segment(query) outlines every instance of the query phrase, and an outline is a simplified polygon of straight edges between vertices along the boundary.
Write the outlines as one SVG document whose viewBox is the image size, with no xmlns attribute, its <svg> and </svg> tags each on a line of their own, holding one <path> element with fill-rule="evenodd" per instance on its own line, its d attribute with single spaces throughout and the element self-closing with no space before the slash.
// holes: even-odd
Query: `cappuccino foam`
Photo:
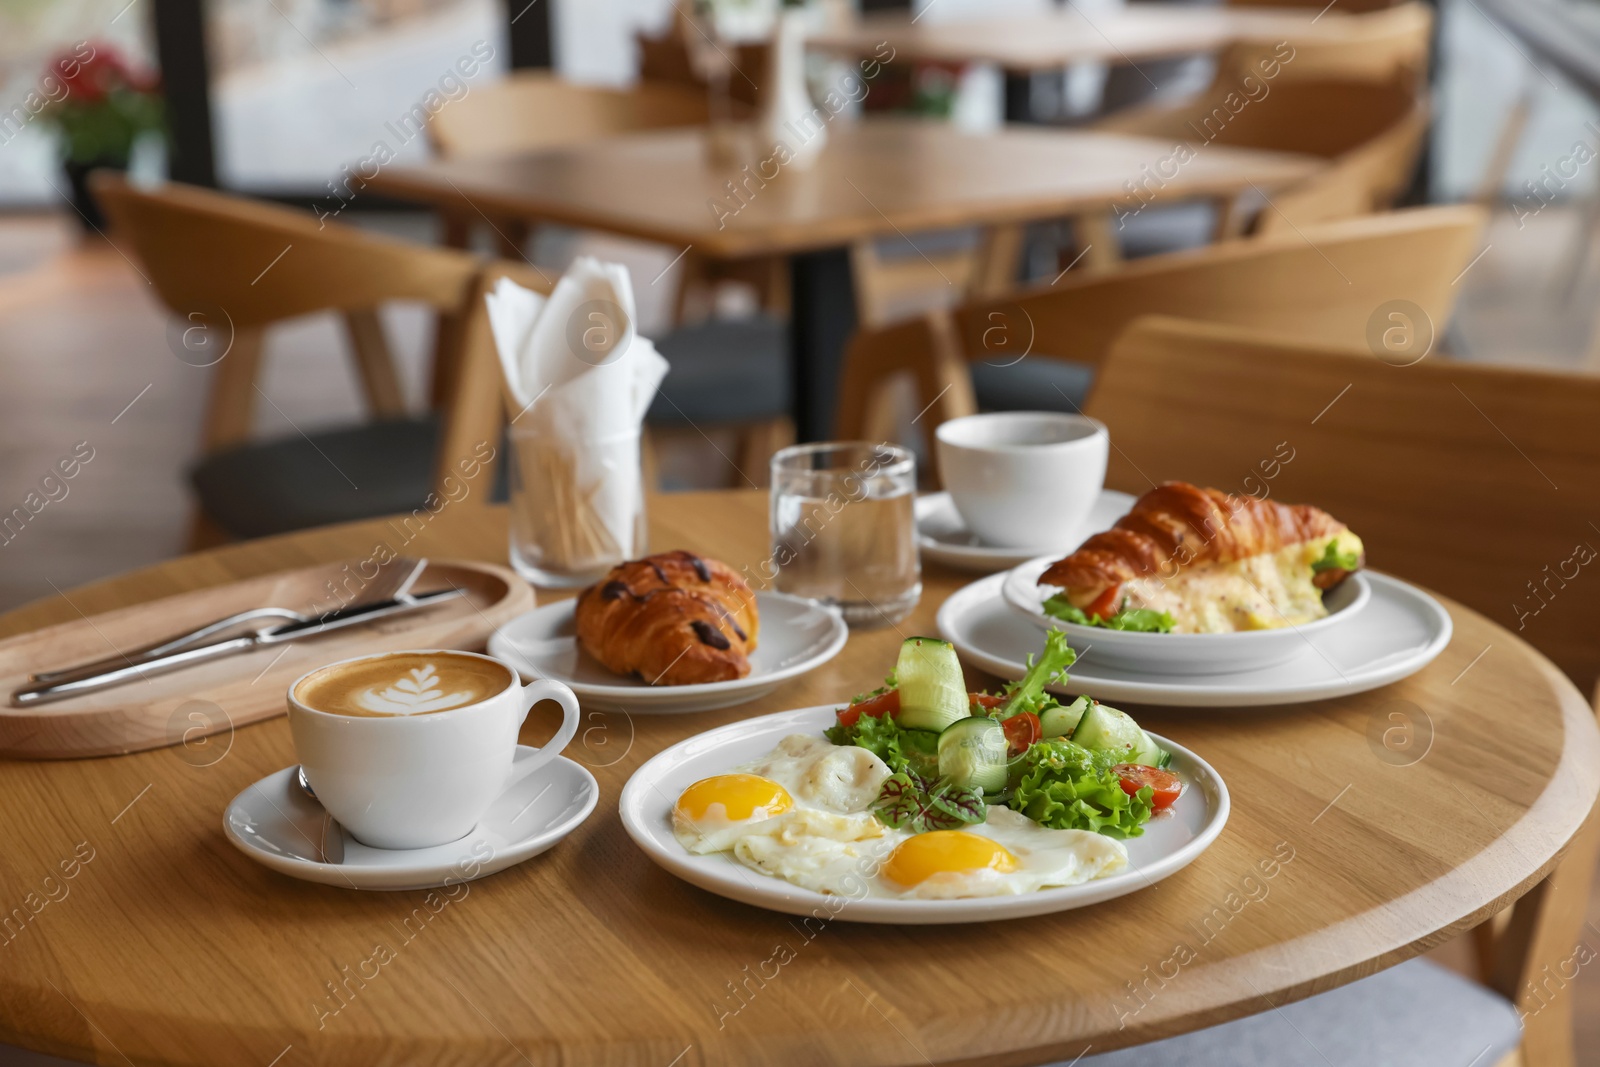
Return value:
<svg viewBox="0 0 1600 1067">
<path fill-rule="evenodd" d="M 364 717 L 410 716 L 453 710 L 486 700 L 504 691 L 513 683 L 508 669 L 493 661 L 450 653 L 394 653 L 327 667 L 308 676 L 295 688 L 294 697 L 305 706 L 325 713 Z"/>
</svg>

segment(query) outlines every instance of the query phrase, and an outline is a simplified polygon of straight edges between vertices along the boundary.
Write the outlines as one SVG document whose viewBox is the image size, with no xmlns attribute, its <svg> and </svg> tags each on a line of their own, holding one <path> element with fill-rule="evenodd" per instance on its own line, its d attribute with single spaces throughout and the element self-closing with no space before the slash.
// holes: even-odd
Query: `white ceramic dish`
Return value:
<svg viewBox="0 0 1600 1067">
<path fill-rule="evenodd" d="M 1186 780 L 1187 788 L 1168 814 L 1150 821 L 1141 837 L 1126 840 L 1130 866 L 1115 875 L 1078 885 L 1016 895 L 949 900 L 902 900 L 867 897 L 855 899 L 820 894 L 748 868 L 725 854 L 692 855 L 672 835 L 670 812 L 677 797 L 687 785 L 761 756 L 791 733 L 818 734 L 833 722 L 837 705 L 825 705 L 773 714 L 730 724 L 692 737 L 659 753 L 636 771 L 623 790 L 619 807 L 625 830 L 653 862 L 687 882 L 730 899 L 789 914 L 821 914 L 846 921 L 921 925 L 977 922 L 1040 915 L 1101 902 L 1144 888 L 1191 863 L 1220 834 L 1229 814 L 1229 793 L 1212 767 L 1189 750 L 1156 736 L 1156 741 L 1173 754 L 1172 769 Z"/>
<path fill-rule="evenodd" d="M 617 676 L 578 648 L 575 635 L 575 599 L 547 605 L 513 619 L 490 636 L 488 653 L 516 667 L 525 678 L 546 678 L 569 685 L 585 708 L 652 714 L 684 713 L 724 708 L 755 700 L 833 658 L 843 648 L 849 630 L 838 613 L 803 599 L 776 593 L 757 593 L 760 626 L 757 649 L 751 656 L 751 672 L 746 678 L 726 682 L 673 686 L 652 686 L 640 678 Z"/>
<path fill-rule="evenodd" d="M 1035 550 L 1003 548 L 985 544 L 968 529 L 947 491 L 920 496 L 915 503 L 918 543 L 923 559 L 960 569 L 988 573 L 1013 567 L 1035 556 Z M 1055 549 L 1058 557 L 1075 549 L 1092 534 L 1108 528 L 1130 510 L 1136 498 L 1129 494 L 1102 489 L 1085 520 L 1064 533 Z"/>
<path fill-rule="evenodd" d="M 1371 598 L 1354 624 L 1308 634 L 1300 630 L 1300 650 L 1285 663 L 1259 670 L 1177 677 L 1114 667 L 1099 657 L 1100 648 L 1092 647 L 1070 668 L 1068 684 L 1051 689 L 1062 694 L 1087 694 L 1101 700 L 1198 707 L 1247 706 L 1301 703 L 1358 693 L 1398 681 L 1426 667 L 1449 643 L 1453 628 L 1449 613 L 1426 592 L 1385 574 L 1364 571 Z M 970 664 L 1007 679 L 1019 679 L 1025 671 L 1025 658 L 1041 649 L 1043 632 L 999 596 L 1006 575 L 990 575 L 955 592 L 939 608 L 937 629 Z"/>
<path fill-rule="evenodd" d="M 1037 578 L 1062 555 L 1053 553 L 1020 564 L 1005 575 L 1000 592 L 1007 604 L 1040 630 L 1058 629 L 1068 634 L 1070 645 L 1081 653 L 1092 646 L 1098 663 L 1124 670 L 1183 676 L 1234 674 L 1274 667 L 1293 660 L 1304 648 L 1307 640 L 1333 629 L 1353 625 L 1371 597 L 1363 572 L 1355 573 L 1326 594 L 1324 602 L 1330 615 L 1308 623 L 1275 629 L 1221 634 L 1165 634 L 1118 631 L 1067 622 L 1045 614 L 1042 602 L 1057 590 L 1037 585 Z"/>
<path fill-rule="evenodd" d="M 319 862 L 316 846 L 325 814 L 321 805 L 303 792 L 295 781 L 296 766 L 283 769 L 249 786 L 229 803 L 222 822 L 229 841 L 250 858 L 276 871 L 303 880 L 343 888 L 371 890 L 406 890 L 446 887 L 496 873 L 546 851 L 577 828 L 595 808 L 600 792 L 590 771 L 568 758 L 557 757 L 531 777 L 514 784 L 496 799 L 473 831 L 458 841 L 422 849 L 390 850 L 366 847 L 344 831 L 344 861 L 337 864 Z M 534 758 L 540 750 L 519 745 L 516 760 Z"/>
</svg>

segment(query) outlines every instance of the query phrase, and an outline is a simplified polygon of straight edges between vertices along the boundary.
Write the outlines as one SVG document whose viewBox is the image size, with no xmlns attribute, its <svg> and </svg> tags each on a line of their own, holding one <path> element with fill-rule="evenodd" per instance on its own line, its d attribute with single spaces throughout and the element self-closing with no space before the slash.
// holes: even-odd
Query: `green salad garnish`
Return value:
<svg viewBox="0 0 1600 1067">
<path fill-rule="evenodd" d="M 1152 792 L 1147 785 L 1134 795 L 1127 794 L 1113 770 L 1114 758 L 1106 752 L 1092 751 L 1067 740 L 1048 740 L 1033 744 L 1023 758 L 1023 774 L 1008 805 L 1044 826 L 1060 829 L 1083 829 L 1120 837 L 1139 836 L 1152 812 Z"/>
<path fill-rule="evenodd" d="M 1360 556 L 1354 552 L 1340 552 L 1338 548 L 1338 541 L 1336 537 L 1328 543 L 1322 557 L 1312 563 L 1311 568 L 1314 573 L 1335 569 L 1349 571 L 1354 571 L 1360 566 Z"/>
<path fill-rule="evenodd" d="M 1076 624 L 1123 631 L 1168 633 L 1173 629 L 1174 621 L 1169 613 L 1146 608 L 1125 608 L 1110 617 L 1091 616 L 1071 603 L 1064 594 L 1056 594 L 1042 603 L 1045 614 Z"/>
</svg>

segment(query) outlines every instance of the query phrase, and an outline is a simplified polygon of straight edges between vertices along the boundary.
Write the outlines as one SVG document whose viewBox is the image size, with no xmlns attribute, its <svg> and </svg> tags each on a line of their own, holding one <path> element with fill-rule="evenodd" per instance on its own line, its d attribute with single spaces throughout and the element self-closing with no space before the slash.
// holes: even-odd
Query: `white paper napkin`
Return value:
<svg viewBox="0 0 1600 1067">
<path fill-rule="evenodd" d="M 610 554 L 629 559 L 640 539 L 643 491 L 638 459 L 638 436 L 647 410 L 669 364 L 634 328 L 635 307 L 629 272 L 622 266 L 579 256 L 547 297 L 502 278 L 487 299 L 490 324 L 504 376 L 504 396 L 527 500 L 512 499 L 512 508 L 548 534 L 554 558 L 575 569 L 599 565 Z"/>
</svg>

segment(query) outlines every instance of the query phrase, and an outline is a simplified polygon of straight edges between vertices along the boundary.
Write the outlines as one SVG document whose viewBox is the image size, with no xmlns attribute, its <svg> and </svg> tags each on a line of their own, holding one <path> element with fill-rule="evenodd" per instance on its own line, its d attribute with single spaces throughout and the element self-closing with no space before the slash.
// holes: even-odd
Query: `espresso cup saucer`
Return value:
<svg viewBox="0 0 1600 1067">
<path fill-rule="evenodd" d="M 1010 569 L 1040 554 L 1038 549 L 1008 548 L 985 544 L 967 527 L 948 492 L 938 492 L 919 496 L 914 504 L 918 546 L 924 560 L 963 570 L 987 573 Z M 1102 489 L 1086 518 L 1063 536 L 1056 550 L 1065 555 L 1095 533 L 1108 529 L 1131 508 L 1136 497 L 1114 490 Z"/>
<path fill-rule="evenodd" d="M 345 856 L 340 864 L 321 862 L 318 847 L 325 810 L 297 785 L 294 765 L 253 783 L 230 802 L 222 819 L 226 836 L 235 847 L 261 864 L 291 877 L 341 888 L 372 890 L 407 890 L 441 888 L 493 874 L 546 851 L 577 828 L 593 811 L 600 795 L 596 781 L 587 769 L 566 757 L 557 757 L 541 770 L 511 786 L 494 801 L 476 828 L 463 838 L 446 844 L 414 850 L 388 850 L 365 846 L 341 828 Z M 528 758 L 540 750 L 519 744 L 516 759 Z"/>
</svg>

